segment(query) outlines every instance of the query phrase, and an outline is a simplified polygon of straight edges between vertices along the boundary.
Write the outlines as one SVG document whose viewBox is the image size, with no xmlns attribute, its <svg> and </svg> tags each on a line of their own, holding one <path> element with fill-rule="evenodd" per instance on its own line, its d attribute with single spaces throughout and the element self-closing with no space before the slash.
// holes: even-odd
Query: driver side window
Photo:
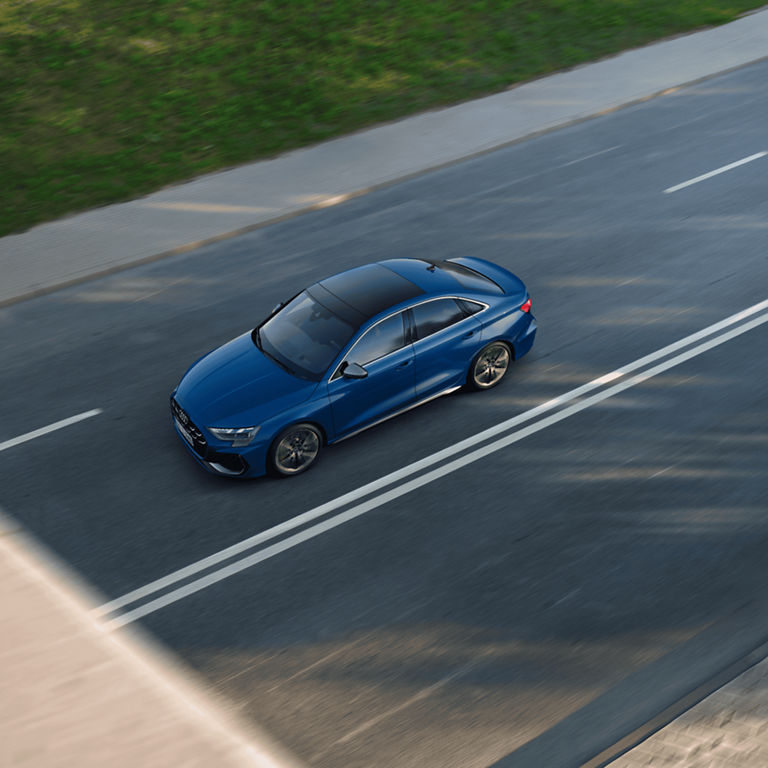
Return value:
<svg viewBox="0 0 768 768">
<path fill-rule="evenodd" d="M 403 313 L 400 312 L 378 323 L 368 330 L 358 341 L 347 356 L 347 362 L 354 362 L 364 366 L 386 355 L 399 349 L 405 345 L 405 339 L 403 319 Z"/>
</svg>

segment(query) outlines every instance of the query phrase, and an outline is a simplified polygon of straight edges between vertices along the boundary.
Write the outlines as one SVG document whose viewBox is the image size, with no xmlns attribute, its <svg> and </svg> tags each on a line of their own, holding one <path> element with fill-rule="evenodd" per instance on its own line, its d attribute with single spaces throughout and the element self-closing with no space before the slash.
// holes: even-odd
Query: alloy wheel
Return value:
<svg viewBox="0 0 768 768">
<path fill-rule="evenodd" d="M 321 440 L 317 430 L 308 425 L 301 425 L 287 431 L 278 441 L 274 450 L 274 465 L 278 472 L 285 475 L 296 474 L 309 468 L 317 458 L 321 445 Z"/>
<path fill-rule="evenodd" d="M 495 342 L 484 348 L 478 356 L 475 362 L 472 373 L 472 382 L 477 389 L 487 389 L 499 383 L 506 373 L 509 367 L 511 358 L 509 348 L 501 342 Z"/>
</svg>

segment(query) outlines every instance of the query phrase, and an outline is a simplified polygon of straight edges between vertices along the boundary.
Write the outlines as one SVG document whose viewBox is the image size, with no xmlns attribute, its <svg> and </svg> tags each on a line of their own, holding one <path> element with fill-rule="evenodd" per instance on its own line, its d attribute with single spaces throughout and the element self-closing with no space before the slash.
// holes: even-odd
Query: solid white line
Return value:
<svg viewBox="0 0 768 768">
<path fill-rule="evenodd" d="M 121 615 L 105 623 L 105 630 L 117 629 L 270 558 L 316 536 L 351 520 L 365 513 L 506 447 L 657 375 L 757 327 L 768 322 L 768 312 L 738 327 L 685 351 L 649 369 L 495 441 L 351 508 L 337 515 L 242 559 L 202 577 Z"/>
<path fill-rule="evenodd" d="M 33 431 L 0 443 L 0 452 L 5 450 L 55 431 L 66 427 L 91 417 L 98 415 L 103 411 L 100 409 L 94 409 L 59 421 Z"/>
<path fill-rule="evenodd" d="M 721 167 L 674 186 L 665 189 L 663 193 L 670 193 L 674 192 L 730 170 L 768 155 L 768 151 L 763 151 Z"/>
<path fill-rule="evenodd" d="M 573 400 L 700 340 L 763 310 L 768 308 L 768 299 L 730 316 L 627 365 L 606 374 L 542 404 L 382 477 L 258 534 L 252 536 L 121 596 L 95 609 L 95 615 L 103 616 L 154 593 L 280 535 L 307 523 L 343 506 L 373 493 L 486 440 Z"/>
</svg>

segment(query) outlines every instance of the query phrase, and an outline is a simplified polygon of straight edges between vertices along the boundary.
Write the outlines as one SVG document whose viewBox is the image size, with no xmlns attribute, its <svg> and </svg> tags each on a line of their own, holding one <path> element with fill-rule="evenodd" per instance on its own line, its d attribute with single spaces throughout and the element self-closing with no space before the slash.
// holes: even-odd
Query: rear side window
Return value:
<svg viewBox="0 0 768 768">
<path fill-rule="evenodd" d="M 480 311 L 484 308 L 483 305 L 477 302 L 465 299 L 458 299 L 456 300 L 459 305 L 464 311 L 467 316 L 474 314 Z"/>
<path fill-rule="evenodd" d="M 465 318 L 465 313 L 453 298 L 430 301 L 419 305 L 412 308 L 415 323 L 416 339 L 422 339 L 432 334 L 444 329 Z"/>
<path fill-rule="evenodd" d="M 355 345 L 348 356 L 348 360 L 364 366 L 404 346 L 405 342 L 404 336 L 403 313 L 398 314 L 381 321 L 368 330 Z"/>
</svg>

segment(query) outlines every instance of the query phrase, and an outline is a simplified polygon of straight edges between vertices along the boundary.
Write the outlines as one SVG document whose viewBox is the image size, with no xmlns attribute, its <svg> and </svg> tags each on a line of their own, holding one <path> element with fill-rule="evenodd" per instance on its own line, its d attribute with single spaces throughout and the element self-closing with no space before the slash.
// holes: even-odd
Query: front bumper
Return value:
<svg viewBox="0 0 768 768">
<path fill-rule="evenodd" d="M 191 419 L 172 395 L 171 400 L 171 418 L 175 431 L 190 454 L 196 459 L 198 463 L 210 472 L 221 476 L 234 477 L 252 476 L 261 473 L 253 471 L 254 467 L 253 460 L 259 452 L 259 448 L 250 448 L 242 453 L 224 450 L 219 447 L 209 445 L 204 433 Z"/>
</svg>

